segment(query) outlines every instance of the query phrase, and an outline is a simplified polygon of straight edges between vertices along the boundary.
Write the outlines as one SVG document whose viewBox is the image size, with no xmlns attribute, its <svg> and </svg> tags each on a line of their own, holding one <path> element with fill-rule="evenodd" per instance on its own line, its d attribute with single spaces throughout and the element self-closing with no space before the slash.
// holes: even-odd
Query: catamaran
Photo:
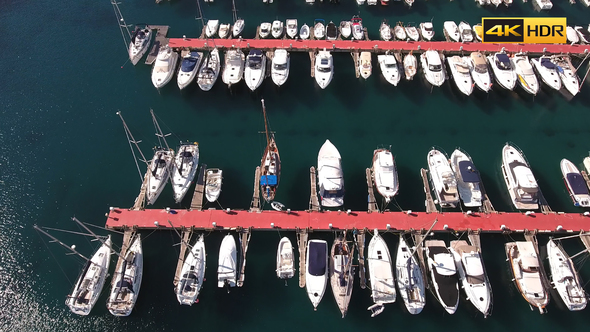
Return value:
<svg viewBox="0 0 590 332">
<path fill-rule="evenodd" d="M 398 193 L 399 185 L 397 171 L 393 155 L 389 149 L 374 149 L 372 164 L 373 181 L 377 190 L 385 200 L 386 204 L 390 202 L 393 197 Z"/>
<path fill-rule="evenodd" d="M 151 40 L 151 30 L 147 25 L 144 29 L 136 28 L 131 37 L 131 41 L 129 47 L 129 58 L 133 65 L 135 65 L 139 62 L 146 52 L 149 47 Z"/>
<path fill-rule="evenodd" d="M 138 297 L 141 285 L 143 272 L 143 254 L 140 234 L 136 234 L 131 240 L 131 244 L 123 257 L 118 264 L 119 269 L 116 270 L 113 276 L 113 280 L 111 292 L 107 303 L 107 307 L 111 314 L 118 316 L 130 316 Z"/>
<path fill-rule="evenodd" d="M 472 52 L 469 57 L 464 57 L 464 59 L 467 63 L 469 67 L 471 75 L 475 84 L 481 91 L 488 92 L 491 90 L 492 84 L 490 75 L 486 59 L 480 52 Z"/>
<path fill-rule="evenodd" d="M 344 182 L 341 161 L 341 157 L 336 147 L 327 139 L 318 153 L 318 183 L 321 200 L 321 205 L 325 207 L 338 207 L 343 205 L 344 201 Z"/>
<path fill-rule="evenodd" d="M 261 160 L 260 173 L 260 183 L 262 195 L 265 201 L 269 202 L 273 201 L 279 184 L 281 169 L 281 164 L 279 152 L 276 143 L 275 138 L 273 133 L 269 133 L 269 129 L 264 101 L 262 98 L 262 103 L 265 125 L 266 140 L 267 144 Z"/>
<path fill-rule="evenodd" d="M 315 312 L 324 295 L 328 279 L 328 249 L 327 242 L 323 240 L 309 240 L 307 245 L 306 256 L 306 266 L 305 285 L 308 296 L 311 301 Z"/>
<path fill-rule="evenodd" d="M 561 172 L 568 191 L 573 201 L 574 206 L 583 207 L 590 207 L 590 196 L 586 182 L 577 167 L 570 161 L 566 159 L 562 159 L 560 163 Z"/>
<path fill-rule="evenodd" d="M 182 201 L 191 185 L 197 170 L 199 159 L 199 148 L 198 143 L 185 143 L 180 146 L 171 166 L 171 182 L 173 189 L 175 202 L 179 203 Z"/>
<path fill-rule="evenodd" d="M 159 49 L 154 66 L 152 69 L 151 79 L 154 86 L 159 89 L 166 85 L 170 81 L 173 76 L 175 72 L 178 60 L 179 55 L 175 52 L 167 44 Z"/>
<path fill-rule="evenodd" d="M 181 276 L 176 287 L 176 294 L 178 302 L 181 304 L 192 306 L 192 304 L 196 302 L 204 281 L 206 262 L 206 256 L 203 233 L 201 234 L 197 241 L 188 254 L 184 259 L 181 271 Z"/>
<path fill-rule="evenodd" d="M 225 57 L 225 64 L 222 73 L 222 81 L 230 87 L 231 85 L 239 83 L 242 79 L 244 73 L 245 55 L 241 50 L 237 49 L 231 49 L 226 52 Z"/>
<path fill-rule="evenodd" d="M 512 59 L 514 65 L 515 71 L 517 75 L 520 86 L 527 92 L 534 95 L 538 93 L 540 87 L 532 66 L 527 55 L 519 53 L 514 55 Z"/>
<path fill-rule="evenodd" d="M 336 302 L 341 312 L 343 318 L 346 316 L 348 309 L 353 288 L 353 272 L 352 263 L 354 251 L 354 247 L 349 246 L 346 240 L 346 231 L 337 237 L 332 245 L 329 263 L 329 274 L 332 291 Z"/>
<path fill-rule="evenodd" d="M 235 287 L 237 280 L 237 260 L 236 243 L 234 238 L 231 234 L 227 234 L 223 239 L 220 247 L 218 263 L 218 287 L 222 288 L 226 286 L 229 287 Z"/>
<path fill-rule="evenodd" d="M 384 304 L 396 302 L 396 295 L 395 282 L 392 267 L 392 261 L 390 253 L 386 243 L 375 228 L 373 237 L 369 243 L 368 250 L 367 259 L 371 289 L 372 293 L 371 296 L 373 300 L 374 304 L 367 309 L 372 311 L 372 317 L 381 313 L 384 309 Z"/>
<path fill-rule="evenodd" d="M 513 280 L 524 299 L 528 302 L 531 308 L 536 307 L 541 313 L 545 313 L 545 309 L 549 302 L 550 297 L 543 284 L 541 272 L 542 266 L 532 242 L 523 241 L 521 242 L 510 242 L 505 244 L 506 255 L 514 278 Z"/>
<path fill-rule="evenodd" d="M 275 51 L 273 59 L 272 58 L 271 75 L 272 81 L 279 87 L 283 85 L 287 80 L 289 75 L 290 65 L 290 55 L 286 49 L 277 49 Z"/>
<path fill-rule="evenodd" d="M 480 174 L 469 155 L 460 149 L 455 149 L 451 155 L 450 163 L 457 180 L 457 185 L 460 197 L 466 207 L 481 207 L 483 198 Z"/>
<path fill-rule="evenodd" d="M 396 259 L 396 274 L 398 287 L 406 308 L 410 314 L 419 314 L 423 309 L 425 305 L 425 280 L 419 264 L 414 254 L 415 251 L 409 248 L 402 234 L 400 233 Z"/>
<path fill-rule="evenodd" d="M 294 260 L 293 247 L 289 238 L 283 237 L 280 241 L 278 246 L 277 253 L 277 270 L 276 268 L 277 277 L 281 279 L 288 279 L 293 277 L 295 271 L 294 264 Z"/>
<path fill-rule="evenodd" d="M 551 273 L 552 283 L 566 306 L 571 311 L 576 311 L 583 310 L 587 304 L 587 296 L 581 283 L 572 260 L 562 247 L 550 238 L 547 244 L 547 259 L 548 257 Z"/>
<path fill-rule="evenodd" d="M 516 148 L 506 143 L 502 151 L 502 170 L 509 194 L 514 205 L 517 209 L 528 210 L 538 209 L 539 193 L 539 187 L 532 172 L 528 163 L 521 152 Z"/>
<path fill-rule="evenodd" d="M 438 301 L 449 314 L 455 313 L 459 303 L 459 290 L 455 262 L 453 257 L 445 245 L 444 241 L 438 240 L 428 240 L 424 242 L 427 258 L 427 264 L 430 271 L 432 286 L 432 291 Z"/>
<path fill-rule="evenodd" d="M 456 207 L 459 202 L 459 195 L 458 193 L 456 177 L 449 164 L 448 159 L 445 154 L 433 148 L 428 154 L 427 160 L 432 186 L 432 190 L 434 191 L 437 202 L 442 207 L 448 207 L 452 208 Z"/>
<path fill-rule="evenodd" d="M 177 75 L 177 84 L 181 90 L 188 86 L 195 78 L 196 76 L 203 58 L 203 52 L 198 52 L 192 51 L 183 57 L 179 71 Z"/>
</svg>

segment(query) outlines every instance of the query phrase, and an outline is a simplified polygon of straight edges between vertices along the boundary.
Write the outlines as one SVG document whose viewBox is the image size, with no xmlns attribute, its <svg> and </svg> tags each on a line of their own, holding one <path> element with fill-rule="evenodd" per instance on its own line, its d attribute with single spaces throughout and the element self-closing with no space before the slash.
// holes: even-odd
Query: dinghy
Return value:
<svg viewBox="0 0 590 332">
<path fill-rule="evenodd" d="M 276 268 L 277 277 L 281 279 L 288 279 L 294 277 L 294 259 L 293 248 L 291 242 L 288 237 L 283 237 L 280 241 L 278 246 L 276 259 L 277 263 L 277 270 Z"/>
<path fill-rule="evenodd" d="M 214 168 L 215 169 L 206 169 L 206 182 L 205 193 L 206 199 L 210 202 L 215 202 L 218 198 L 221 192 L 222 180 L 222 170 Z"/>
</svg>

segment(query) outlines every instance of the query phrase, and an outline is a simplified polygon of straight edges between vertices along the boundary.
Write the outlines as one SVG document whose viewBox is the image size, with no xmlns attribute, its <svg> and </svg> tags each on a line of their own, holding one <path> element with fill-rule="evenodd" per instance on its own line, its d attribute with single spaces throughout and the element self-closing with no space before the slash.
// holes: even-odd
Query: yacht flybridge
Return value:
<svg viewBox="0 0 590 332">
<path fill-rule="evenodd" d="M 507 143 L 502 150 L 502 170 L 509 194 L 514 205 L 517 209 L 526 210 L 534 210 L 539 208 L 539 188 L 528 163 L 520 151 Z"/>
<path fill-rule="evenodd" d="M 528 56 L 521 54 L 516 54 L 512 59 L 514 65 L 515 71 L 517 75 L 520 86 L 527 92 L 534 95 L 538 93 L 540 87 L 532 66 L 529 61 Z"/>
<path fill-rule="evenodd" d="M 447 62 L 451 71 L 451 75 L 456 85 L 460 92 L 468 96 L 472 93 L 474 85 L 471 77 L 469 65 L 462 57 L 458 56 L 447 57 Z"/>
<path fill-rule="evenodd" d="M 153 85 L 158 89 L 166 85 L 171 79 L 175 73 L 179 55 L 179 54 L 171 49 L 167 44 L 159 49 L 154 66 L 152 69 L 152 74 L 151 76 Z"/>
<path fill-rule="evenodd" d="M 471 75 L 475 84 L 481 91 L 488 92 L 491 90 L 492 86 L 491 78 L 486 59 L 480 52 L 472 52 L 469 57 L 464 57 L 469 67 Z"/>
</svg>

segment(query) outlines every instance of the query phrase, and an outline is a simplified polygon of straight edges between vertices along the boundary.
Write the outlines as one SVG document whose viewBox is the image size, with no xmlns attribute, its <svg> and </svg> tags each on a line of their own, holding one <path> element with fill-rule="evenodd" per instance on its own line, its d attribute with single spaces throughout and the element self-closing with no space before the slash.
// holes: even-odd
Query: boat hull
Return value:
<svg viewBox="0 0 590 332">
<path fill-rule="evenodd" d="M 277 277 L 281 279 L 288 279 L 294 277 L 294 258 L 293 247 L 289 238 L 283 237 L 280 241 L 278 246 L 276 259 L 277 263 L 277 270 L 276 268 Z"/>
<path fill-rule="evenodd" d="M 120 270 L 115 272 L 113 279 L 113 285 L 107 306 L 110 313 L 116 316 L 130 316 L 138 297 L 141 285 L 143 272 L 143 254 L 140 234 L 137 234 L 129 248 L 125 254 L 126 264 L 125 260 L 120 266 Z"/>
<path fill-rule="evenodd" d="M 197 301 L 204 279 L 206 264 L 206 255 L 203 235 L 201 234 L 199 238 L 189 253 L 184 259 L 184 262 L 181 271 L 180 279 L 176 287 L 176 296 L 180 304 L 190 306 Z"/>
<path fill-rule="evenodd" d="M 306 256 L 306 290 L 309 298 L 315 310 L 316 310 L 324 295 L 326 289 L 328 278 L 328 249 L 327 242 L 322 240 L 310 240 L 307 245 Z"/>
<path fill-rule="evenodd" d="M 226 285 L 229 287 L 235 287 L 237 280 L 237 254 L 236 243 L 234 238 L 231 234 L 227 234 L 223 239 L 220 247 L 218 265 L 218 287 L 222 288 Z"/>
<path fill-rule="evenodd" d="M 425 305 L 425 284 L 422 271 L 412 250 L 408 246 L 401 233 L 400 235 L 396 258 L 396 274 L 398 287 L 406 308 L 411 315 L 419 314 L 423 309 Z"/>
</svg>

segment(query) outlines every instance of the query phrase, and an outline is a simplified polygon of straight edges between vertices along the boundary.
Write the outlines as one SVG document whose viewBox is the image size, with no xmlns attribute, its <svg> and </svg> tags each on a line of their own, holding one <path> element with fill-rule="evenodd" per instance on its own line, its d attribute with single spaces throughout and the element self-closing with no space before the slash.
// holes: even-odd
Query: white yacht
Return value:
<svg viewBox="0 0 590 332">
<path fill-rule="evenodd" d="M 520 151 L 507 143 L 503 148 L 502 153 L 502 170 L 509 194 L 514 205 L 517 209 L 526 210 L 534 210 L 539 208 L 538 202 L 539 188 L 528 163 Z"/>
<path fill-rule="evenodd" d="M 197 82 L 199 87 L 204 91 L 210 91 L 216 82 L 219 75 L 221 63 L 220 62 L 219 52 L 217 48 L 214 48 L 207 57 L 206 56 L 198 73 L 197 78 Z"/>
<path fill-rule="evenodd" d="M 390 41 L 392 38 L 391 30 L 391 26 L 388 24 L 386 20 L 383 20 L 380 26 L 379 30 L 380 34 L 380 38 L 385 41 Z"/>
<path fill-rule="evenodd" d="M 505 244 L 507 259 L 514 278 L 513 280 L 524 299 L 528 302 L 530 306 L 538 308 L 541 313 L 544 313 L 545 308 L 548 304 L 550 298 L 544 287 L 540 270 L 543 268 L 537 254 L 532 242 L 524 241 L 520 242 L 510 242 Z"/>
<path fill-rule="evenodd" d="M 404 28 L 401 22 L 399 22 L 399 23 L 395 25 L 393 29 L 395 38 L 398 40 L 403 41 L 405 41 L 408 37 Z"/>
<path fill-rule="evenodd" d="M 277 263 L 276 273 L 278 278 L 283 279 L 288 279 L 293 277 L 295 272 L 294 263 L 294 258 L 293 247 L 289 238 L 283 237 L 280 241 L 278 246 L 276 259 Z"/>
<path fill-rule="evenodd" d="M 225 64 L 222 73 L 222 81 L 229 86 L 239 83 L 242 79 L 244 73 L 245 55 L 241 50 L 237 49 L 231 49 L 226 52 L 225 57 Z"/>
<path fill-rule="evenodd" d="M 408 246 L 401 232 L 400 233 L 396 259 L 396 271 L 397 283 L 400 293 L 400 294 L 409 313 L 414 315 L 420 313 L 423 309 L 425 305 L 425 282 L 421 268 L 414 254 L 415 251 Z"/>
<path fill-rule="evenodd" d="M 590 42 L 590 31 L 584 27 L 582 26 L 574 26 L 574 30 L 575 30 L 579 38 L 580 42 L 581 43 L 585 44 L 589 44 Z"/>
<path fill-rule="evenodd" d="M 562 81 L 562 84 L 571 95 L 574 96 L 578 94 L 580 90 L 580 86 L 578 76 L 577 76 L 575 67 L 572 64 L 569 55 L 552 55 L 552 61 L 556 64 L 558 73 Z"/>
<path fill-rule="evenodd" d="M 453 256 L 455 261 L 456 268 L 459 273 L 459 279 L 466 296 L 469 301 L 486 317 L 491 314 L 492 304 L 492 291 L 487 274 L 485 270 L 482 257 L 480 251 L 474 246 L 470 245 L 464 240 L 451 241 L 449 249 Z"/>
<path fill-rule="evenodd" d="M 584 5 L 588 7 L 590 7 L 590 0 L 581 0 Z"/>
<path fill-rule="evenodd" d="M 351 28 L 352 32 L 352 37 L 357 40 L 363 40 L 364 38 L 364 30 L 361 17 L 355 16 L 351 19 L 352 24 Z"/>
<path fill-rule="evenodd" d="M 283 22 L 279 20 L 275 20 L 272 24 L 272 32 L 271 30 L 272 37 L 277 39 L 282 37 L 282 36 L 284 32 L 284 26 Z"/>
<path fill-rule="evenodd" d="M 320 40 L 324 38 L 325 36 L 325 21 L 323 20 L 318 19 L 314 24 L 314 31 L 313 29 L 314 37 L 315 39 Z"/>
<path fill-rule="evenodd" d="M 162 148 L 156 149 L 156 150 L 149 167 L 147 186 L 147 201 L 148 205 L 154 204 L 167 183 L 170 175 L 170 170 L 174 157 L 174 151 Z"/>
<path fill-rule="evenodd" d="M 320 88 L 325 89 L 330 83 L 333 77 L 334 72 L 333 61 L 333 57 L 330 52 L 325 50 L 319 51 L 316 56 L 315 61 L 314 76 L 316 81 Z"/>
<path fill-rule="evenodd" d="M 141 240 L 141 235 L 138 234 L 132 239 L 131 244 L 124 255 L 124 259 L 122 263 L 116 265 L 120 268 L 114 272 L 111 292 L 107 304 L 107 308 L 112 315 L 119 316 L 128 316 L 130 315 L 137 300 L 141 286 L 143 271 L 143 254 Z"/>
<path fill-rule="evenodd" d="M 409 6 L 409 7 L 413 7 L 412 6 L 414 2 L 414 0 L 405 0 L 405 4 Z"/>
<path fill-rule="evenodd" d="M 220 24 L 219 27 L 218 32 L 219 38 L 224 39 L 228 37 L 230 33 L 230 30 L 231 24 L 227 23 L 228 24 Z"/>
<path fill-rule="evenodd" d="M 408 39 L 412 41 L 419 41 L 420 37 L 420 34 L 418 30 L 415 26 L 411 25 L 409 25 L 405 27 L 404 28 Z"/>
<path fill-rule="evenodd" d="M 473 31 L 469 23 L 465 22 L 466 21 L 461 21 L 458 27 L 460 33 L 461 41 L 464 42 L 472 42 L 474 38 L 473 37 Z"/>
<path fill-rule="evenodd" d="M 416 57 L 411 53 L 410 53 L 406 55 L 405 54 L 403 61 L 404 73 L 406 80 L 412 80 L 415 75 L 417 71 L 418 66 Z"/>
<path fill-rule="evenodd" d="M 262 22 L 259 28 L 259 34 L 260 38 L 264 39 L 268 37 L 271 33 L 271 29 L 272 27 L 271 23 L 267 22 L 264 22 L 263 24 Z"/>
<path fill-rule="evenodd" d="M 129 51 L 129 58 L 133 65 L 136 65 L 141 59 L 144 55 L 148 49 L 151 41 L 151 29 L 147 26 L 143 29 L 137 29 L 133 32 L 130 43 L 128 53 Z"/>
<path fill-rule="evenodd" d="M 450 166 L 446 155 L 433 148 L 428 154 L 427 160 L 432 186 L 432 190 L 434 191 L 437 202 L 441 207 L 448 207 L 452 208 L 456 207 L 459 202 L 459 197 L 456 178 Z"/>
<path fill-rule="evenodd" d="M 237 280 L 237 256 L 236 243 L 234 238 L 232 234 L 227 234 L 223 239 L 220 248 L 218 259 L 218 268 L 217 272 L 218 276 L 218 288 L 229 287 L 235 287 Z"/>
<path fill-rule="evenodd" d="M 366 51 L 360 53 L 359 66 L 358 70 L 359 68 L 360 76 L 365 79 L 366 79 L 371 76 L 372 70 L 372 64 L 371 53 Z"/>
<path fill-rule="evenodd" d="M 483 198 L 480 174 L 469 155 L 459 149 L 455 149 L 451 155 L 450 163 L 451 167 L 455 174 L 457 181 L 457 185 L 460 197 L 466 207 L 481 207 Z"/>
<path fill-rule="evenodd" d="M 573 44 L 579 43 L 580 41 L 580 39 L 576 31 L 573 27 L 569 26 L 567 26 L 566 29 L 566 38 L 568 42 L 568 43 Z"/>
<path fill-rule="evenodd" d="M 206 36 L 207 38 L 211 38 L 215 36 L 219 27 L 219 20 L 208 20 L 206 26 L 205 30 Z"/>
<path fill-rule="evenodd" d="M 301 26 L 299 33 L 299 37 L 303 40 L 305 40 L 309 39 L 310 35 L 310 29 L 308 25 L 307 24 L 303 24 L 305 25 Z"/>
<path fill-rule="evenodd" d="M 353 288 L 354 277 L 353 274 L 353 262 L 354 246 L 349 246 L 346 239 L 346 231 L 336 237 L 332 245 L 329 263 L 329 277 L 333 295 L 340 310 L 343 318 L 346 316 L 348 309 Z"/>
<path fill-rule="evenodd" d="M 456 42 L 460 42 L 461 38 L 461 34 L 455 22 L 453 21 L 445 21 L 443 25 L 445 35 L 452 41 Z"/>
<path fill-rule="evenodd" d="M 513 3 L 513 0 L 503 0 L 503 2 L 507 8 L 508 7 Z"/>
<path fill-rule="evenodd" d="M 430 274 L 432 285 L 432 290 L 437 300 L 450 315 L 455 313 L 459 303 L 459 290 L 455 262 L 454 258 L 447 248 L 444 241 L 440 240 L 428 240 L 424 242 L 427 259 L 427 264 Z"/>
<path fill-rule="evenodd" d="M 247 85 L 250 89 L 252 91 L 256 90 L 262 83 L 265 77 L 266 69 L 266 57 L 261 50 L 256 49 L 252 49 L 246 58 L 244 74 L 244 79 Z"/>
<path fill-rule="evenodd" d="M 171 167 L 171 183 L 173 188 L 174 198 L 176 203 L 181 203 L 188 190 L 191 185 L 197 170 L 199 159 L 199 147 L 197 142 L 191 144 L 189 143 L 182 144 L 179 148 Z"/>
<path fill-rule="evenodd" d="M 435 33 L 432 22 L 422 22 L 424 23 L 420 23 L 420 30 L 422 37 L 425 41 L 431 41 L 433 38 Z"/>
<path fill-rule="evenodd" d="M 472 52 L 469 57 L 463 57 L 469 66 L 470 72 L 473 80 L 475 84 L 481 91 L 488 92 L 491 90 L 492 84 L 490 75 L 486 59 L 480 52 Z"/>
<path fill-rule="evenodd" d="M 372 165 L 373 181 L 378 193 L 384 198 L 386 203 L 389 203 L 392 198 L 398 193 L 399 185 L 397 171 L 393 155 L 388 149 L 383 148 L 374 150 Z"/>
<path fill-rule="evenodd" d="M 503 52 L 499 52 L 488 56 L 488 62 L 492 68 L 492 69 L 496 82 L 502 87 L 509 90 L 513 90 L 515 86 L 517 78 L 517 75 L 507 54 Z"/>
<path fill-rule="evenodd" d="M 583 310 L 587 304 L 587 296 L 581 283 L 573 262 L 569 256 L 562 247 L 550 239 L 547 244 L 547 254 L 550 266 L 552 283 L 566 306 L 571 311 L 576 311 Z"/>
<path fill-rule="evenodd" d="M 421 63 L 425 77 L 428 82 L 434 86 L 440 86 L 444 83 L 446 79 L 446 75 L 443 67 L 441 59 L 441 55 L 436 51 L 432 50 L 428 50 L 420 55 Z"/>
<path fill-rule="evenodd" d="M 287 19 L 286 22 L 286 34 L 291 38 L 296 38 L 298 31 L 298 23 L 297 19 Z"/>
<path fill-rule="evenodd" d="M 397 86 L 401 78 L 400 72 L 399 70 L 399 66 L 395 57 L 393 54 L 385 53 L 387 54 L 382 54 L 377 56 L 381 71 L 385 79 L 392 85 Z"/>
<path fill-rule="evenodd" d="M 273 59 L 272 58 L 271 75 L 272 81 L 279 87 L 283 85 L 287 80 L 289 75 L 290 63 L 290 57 L 288 51 L 284 49 L 277 49 L 275 51 Z"/>
<path fill-rule="evenodd" d="M 451 73 L 452 78 L 460 92 L 468 96 L 473 92 L 473 88 L 474 86 L 470 72 L 470 69 L 468 64 L 462 57 L 458 56 L 453 56 L 446 59 L 449 66 Z"/>
<path fill-rule="evenodd" d="M 501 4 L 503 3 L 503 0 L 490 0 L 490 3 L 493 4 L 496 8 Z"/>
<path fill-rule="evenodd" d="M 201 52 L 192 51 L 183 57 L 179 71 L 177 75 L 177 84 L 181 90 L 187 86 L 194 80 L 196 76 L 203 58 L 203 53 Z"/>
<path fill-rule="evenodd" d="M 234 38 L 238 37 L 242 32 L 244 28 L 245 23 L 243 19 L 240 18 L 236 20 L 232 28 L 232 34 Z"/>
<path fill-rule="evenodd" d="M 553 5 L 551 1 L 552 0 L 534 0 L 534 6 L 538 8 L 540 10 L 548 10 L 552 9 Z"/>
<path fill-rule="evenodd" d="M 352 22 L 348 21 L 341 21 L 339 28 L 342 38 L 347 39 L 351 37 L 352 33 Z"/>
<path fill-rule="evenodd" d="M 513 64 L 516 74 L 518 78 L 519 85 L 527 92 L 531 94 L 536 95 L 540 88 L 537 78 L 529 61 L 528 56 L 520 53 L 514 55 L 512 59 Z"/>
<path fill-rule="evenodd" d="M 321 205 L 325 207 L 338 207 L 343 205 L 344 201 L 344 182 L 341 161 L 341 157 L 336 147 L 328 140 L 325 141 L 318 154 L 318 167 L 317 167 L 319 191 L 321 199 Z"/>
<path fill-rule="evenodd" d="M 472 27 L 474 34 L 476 38 L 479 42 L 482 42 L 483 31 L 483 27 L 481 23 L 478 23 Z"/>
<path fill-rule="evenodd" d="M 158 89 L 166 85 L 172 78 L 176 70 L 179 55 L 174 51 L 167 44 L 159 49 L 157 57 L 153 67 L 151 77 L 153 85 Z"/>
<path fill-rule="evenodd" d="M 211 202 L 211 203 L 216 201 L 220 195 L 221 191 L 222 181 L 223 177 L 222 176 L 223 173 L 221 169 L 217 169 L 206 169 L 206 181 L 205 194 L 207 201 Z"/>
<path fill-rule="evenodd" d="M 551 61 L 551 56 L 542 56 L 539 58 L 534 58 L 530 60 L 532 64 L 541 78 L 543 82 L 553 89 L 557 90 L 561 90 L 562 84 L 561 79 L 558 74 L 556 65 Z"/>
<path fill-rule="evenodd" d="M 307 245 L 306 256 L 306 264 L 305 285 L 308 296 L 310 299 L 315 311 L 323 297 L 326 289 L 328 278 L 328 246 L 326 241 L 322 240 L 309 240 Z"/>
<path fill-rule="evenodd" d="M 76 314 L 85 316 L 89 314 L 101 294 L 109 269 L 111 257 L 111 239 L 109 235 L 107 239 L 98 249 L 87 263 L 76 282 L 72 291 L 68 296 L 65 302 L 72 312 Z"/>
<path fill-rule="evenodd" d="M 372 318 L 383 311 L 383 305 L 389 303 L 394 303 L 396 300 L 396 294 L 395 281 L 392 268 L 392 261 L 390 252 L 385 241 L 379 234 L 376 228 L 374 234 L 368 246 L 367 259 L 371 292 L 371 296 L 375 304 L 368 308 L 372 311 Z"/>
<path fill-rule="evenodd" d="M 196 301 L 202 287 L 205 276 L 206 260 L 206 256 L 203 233 L 201 234 L 198 239 L 184 259 L 181 270 L 181 274 L 175 289 L 178 302 L 182 305 L 187 305 L 192 306 Z"/>
<path fill-rule="evenodd" d="M 577 167 L 570 161 L 566 159 L 561 159 L 560 166 L 563 178 L 571 198 L 573 199 L 574 206 L 581 207 L 590 207 L 590 194 L 587 187 L 586 182 Z"/>
</svg>

